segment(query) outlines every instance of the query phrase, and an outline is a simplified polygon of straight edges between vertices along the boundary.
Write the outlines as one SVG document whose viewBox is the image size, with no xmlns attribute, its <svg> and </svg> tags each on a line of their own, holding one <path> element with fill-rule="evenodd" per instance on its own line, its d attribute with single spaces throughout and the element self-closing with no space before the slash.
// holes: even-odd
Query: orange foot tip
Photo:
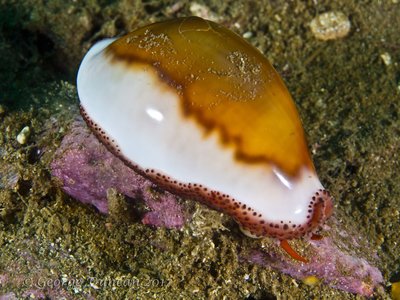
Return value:
<svg viewBox="0 0 400 300">
<path fill-rule="evenodd" d="M 305 258 L 299 255 L 290 245 L 287 240 L 280 240 L 280 244 L 281 248 L 287 252 L 293 259 L 306 263 L 308 263 L 308 260 Z"/>
</svg>

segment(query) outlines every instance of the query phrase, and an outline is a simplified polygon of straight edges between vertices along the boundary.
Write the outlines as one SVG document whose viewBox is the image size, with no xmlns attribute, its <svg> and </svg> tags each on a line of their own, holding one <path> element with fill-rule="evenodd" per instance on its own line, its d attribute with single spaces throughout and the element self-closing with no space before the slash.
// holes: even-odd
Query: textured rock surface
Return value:
<svg viewBox="0 0 400 300">
<path fill-rule="evenodd" d="M 383 277 L 379 269 L 370 263 L 370 260 L 377 264 L 378 260 L 376 253 L 370 253 L 368 259 L 362 257 L 359 249 L 372 249 L 366 239 L 354 231 L 349 233 L 349 229 L 343 230 L 343 225 L 333 216 L 324 228 L 323 232 L 328 235 L 319 240 L 309 240 L 305 248 L 309 262 L 304 264 L 300 264 L 285 256 L 283 256 L 277 252 L 267 252 L 260 249 L 256 249 L 242 253 L 241 258 L 247 261 L 278 270 L 295 278 L 304 281 L 310 276 L 315 276 L 318 280 L 332 287 L 356 294 L 366 296 L 372 296 L 374 292 L 383 282 Z"/>
<path fill-rule="evenodd" d="M 59 178 L 63 183 L 63 188 L 69 195 L 82 202 L 94 205 L 103 213 L 109 213 L 109 202 L 113 197 L 107 192 L 110 188 L 114 188 L 134 201 L 142 198 L 145 203 L 152 211 L 145 214 L 141 223 L 163 227 L 183 227 L 185 220 L 184 208 L 179 205 L 175 197 L 167 192 L 151 192 L 153 184 L 134 172 L 107 150 L 87 128 L 83 121 L 76 121 L 73 125 L 70 133 L 65 136 L 59 148 L 51 165 L 53 175 Z M 358 248 L 368 249 L 369 246 L 363 238 L 356 233 L 345 230 L 342 224 L 333 217 L 325 227 L 323 233 L 329 235 L 319 240 L 309 240 L 305 237 L 304 253 L 309 259 L 308 263 L 300 263 L 291 258 L 272 242 L 272 246 L 263 249 L 262 243 L 253 248 L 243 245 L 240 256 L 243 260 L 265 267 L 272 268 L 301 280 L 313 275 L 326 284 L 345 291 L 369 297 L 383 281 L 380 271 L 357 253 Z M 377 260 L 373 254 L 368 259 Z"/>
</svg>

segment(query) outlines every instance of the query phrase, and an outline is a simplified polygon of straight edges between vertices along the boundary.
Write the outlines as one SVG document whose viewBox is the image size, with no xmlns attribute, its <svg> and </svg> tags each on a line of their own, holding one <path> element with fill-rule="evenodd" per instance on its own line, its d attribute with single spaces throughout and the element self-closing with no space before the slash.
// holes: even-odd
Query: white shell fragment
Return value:
<svg viewBox="0 0 400 300">
<path fill-rule="evenodd" d="M 17 142 L 22 145 L 26 143 L 30 135 L 30 128 L 27 126 L 25 126 L 17 136 Z"/>
<path fill-rule="evenodd" d="M 387 52 L 385 52 L 380 55 L 380 56 L 385 65 L 387 66 L 391 65 L 392 61 L 390 54 Z"/>
<path fill-rule="evenodd" d="M 310 26 L 312 32 L 317 39 L 325 41 L 328 40 L 332 40 L 345 37 L 349 33 L 351 26 L 351 24 L 348 18 L 344 13 L 337 11 L 330 11 L 317 16 L 311 21 Z"/>
</svg>

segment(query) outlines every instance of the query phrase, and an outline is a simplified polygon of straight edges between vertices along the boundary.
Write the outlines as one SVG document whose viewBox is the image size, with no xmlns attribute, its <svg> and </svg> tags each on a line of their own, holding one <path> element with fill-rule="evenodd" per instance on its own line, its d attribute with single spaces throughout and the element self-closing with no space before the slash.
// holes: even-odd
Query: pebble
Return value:
<svg viewBox="0 0 400 300">
<path fill-rule="evenodd" d="M 312 32 L 316 38 L 324 41 L 328 40 L 332 40 L 345 37 L 349 33 L 351 26 L 351 24 L 348 18 L 344 13 L 337 11 L 330 11 L 317 16 L 311 21 L 310 26 Z"/>
<path fill-rule="evenodd" d="M 385 52 L 380 55 L 380 56 L 386 66 L 389 66 L 390 65 L 392 61 L 391 62 L 391 57 L 389 53 L 387 52 Z"/>
<path fill-rule="evenodd" d="M 318 284 L 321 281 L 318 279 L 319 278 L 313 275 L 309 275 L 311 276 L 308 276 L 302 279 L 303 283 L 310 286 L 314 286 Z"/>
<path fill-rule="evenodd" d="M 25 126 L 17 136 L 17 142 L 22 145 L 26 143 L 30 135 L 30 128 L 27 126 Z"/>
</svg>

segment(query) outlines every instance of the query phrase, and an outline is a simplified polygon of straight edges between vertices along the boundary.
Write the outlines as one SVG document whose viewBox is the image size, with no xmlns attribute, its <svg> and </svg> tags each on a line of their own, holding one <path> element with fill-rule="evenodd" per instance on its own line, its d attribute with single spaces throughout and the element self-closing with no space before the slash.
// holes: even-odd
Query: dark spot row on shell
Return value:
<svg viewBox="0 0 400 300">
<path fill-rule="evenodd" d="M 283 220 L 278 223 L 267 222 L 262 218 L 262 214 L 258 214 L 254 209 L 236 200 L 228 195 L 215 191 L 209 189 L 200 184 L 184 183 L 179 182 L 166 175 L 152 169 L 146 169 L 144 174 L 155 179 L 153 180 L 166 189 L 178 194 L 196 199 L 214 208 L 225 211 L 235 219 L 244 228 L 252 234 L 256 236 L 269 236 L 282 239 L 288 239 L 297 237 L 303 235 L 312 229 L 312 223 L 308 222 L 305 224 L 292 224 L 290 220 L 287 224 Z M 307 218 L 311 219 L 316 200 L 311 198 Z M 328 195 L 325 190 L 319 190 L 316 194 L 319 201 L 319 194 Z"/>
<path fill-rule="evenodd" d="M 288 223 L 281 221 L 278 223 L 268 222 L 262 218 L 262 214 L 258 214 L 253 208 L 236 200 L 228 195 L 210 189 L 200 184 L 192 183 L 182 183 L 172 178 L 153 169 L 147 169 L 143 170 L 134 163 L 123 157 L 117 144 L 107 135 L 105 131 L 88 116 L 83 107 L 81 107 L 81 113 L 84 119 L 94 133 L 106 146 L 110 151 L 119 157 L 129 166 L 141 174 L 151 179 L 154 183 L 167 190 L 185 197 L 193 198 L 213 208 L 227 212 L 232 217 L 254 236 L 269 236 L 281 239 L 289 239 L 298 237 L 305 234 L 313 228 L 312 217 L 314 210 L 316 204 L 325 200 L 323 198 L 329 196 L 329 192 L 321 189 L 317 191 L 310 201 L 307 218 L 309 221 L 305 224 L 292 224 L 290 220 Z"/>
<path fill-rule="evenodd" d="M 97 138 L 114 154 L 118 156 L 120 155 L 121 151 L 119 147 L 116 143 L 114 139 L 110 138 L 102 128 L 95 122 L 90 118 L 82 106 L 80 106 L 80 111 L 83 118 Z"/>
</svg>

